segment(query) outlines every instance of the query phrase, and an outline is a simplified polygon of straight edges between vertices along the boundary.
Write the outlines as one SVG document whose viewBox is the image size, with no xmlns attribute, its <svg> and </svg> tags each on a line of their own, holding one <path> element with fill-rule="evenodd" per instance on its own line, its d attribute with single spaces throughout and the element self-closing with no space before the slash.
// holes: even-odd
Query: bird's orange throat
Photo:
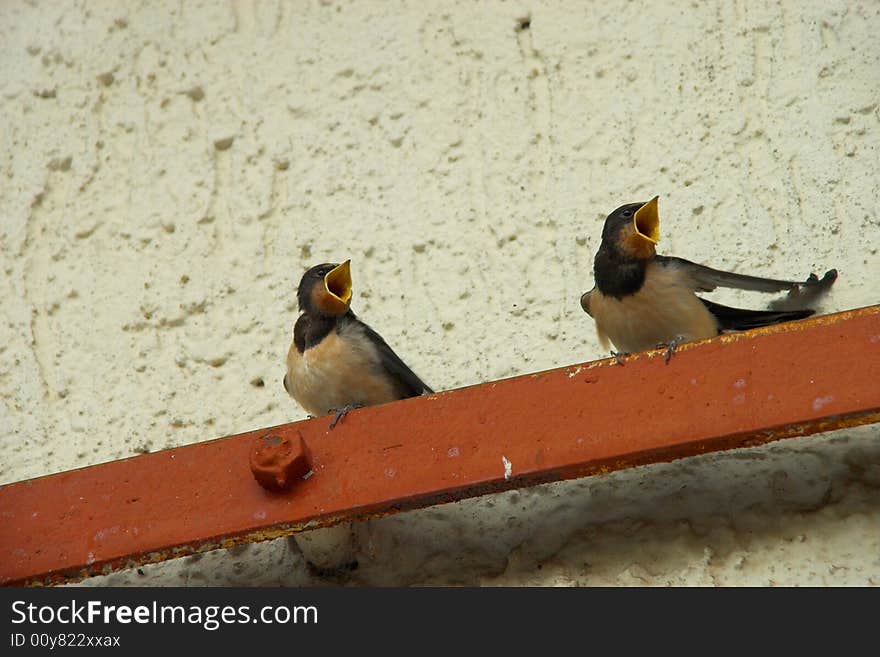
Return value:
<svg viewBox="0 0 880 657">
<path fill-rule="evenodd" d="M 646 260 L 652 258 L 656 253 L 655 244 L 636 231 L 634 227 L 630 225 L 623 229 L 619 236 L 617 246 L 621 252 L 637 260 Z"/>
<path fill-rule="evenodd" d="M 314 306 L 325 314 L 333 316 L 343 315 L 348 311 L 352 296 L 352 284 L 349 259 L 326 274 L 322 285 L 315 285 L 311 292 L 311 299 Z"/>
<path fill-rule="evenodd" d="M 653 257 L 656 252 L 655 245 L 659 239 L 659 218 L 658 197 L 656 196 L 643 205 L 634 213 L 632 223 L 624 228 L 621 232 L 618 247 L 625 253 L 639 260 L 645 260 Z"/>
<path fill-rule="evenodd" d="M 337 296 L 327 291 L 324 285 L 317 285 L 312 289 L 311 296 L 311 300 L 314 307 L 324 314 L 332 316 L 337 316 L 345 314 L 349 308 L 349 303 L 343 301 Z"/>
</svg>

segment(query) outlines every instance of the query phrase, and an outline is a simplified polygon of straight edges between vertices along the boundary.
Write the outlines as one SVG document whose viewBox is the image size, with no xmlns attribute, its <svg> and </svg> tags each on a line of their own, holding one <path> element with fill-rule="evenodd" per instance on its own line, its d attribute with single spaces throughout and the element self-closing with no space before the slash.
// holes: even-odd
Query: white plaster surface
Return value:
<svg viewBox="0 0 880 657">
<path fill-rule="evenodd" d="M 356 309 L 432 387 L 446 389 L 603 357 L 578 296 L 592 285 L 591 266 L 605 214 L 622 203 L 661 194 L 662 251 L 738 271 L 796 278 L 837 266 L 841 276 L 821 309 L 828 312 L 876 303 L 880 278 L 880 4 L 872 1 L 540 2 L 29 2 L 6 0 L 0 11 L 0 484 L 303 418 L 279 382 L 296 312 L 294 287 L 307 265 L 352 258 Z M 352 584 L 880 584 L 880 430 L 868 427 L 428 508 L 355 525 L 360 567 L 343 581 Z M 294 543 L 286 539 L 195 556 L 93 579 L 91 584 L 315 584 Z M 768 298 L 726 291 L 713 299 L 758 306 Z"/>
</svg>

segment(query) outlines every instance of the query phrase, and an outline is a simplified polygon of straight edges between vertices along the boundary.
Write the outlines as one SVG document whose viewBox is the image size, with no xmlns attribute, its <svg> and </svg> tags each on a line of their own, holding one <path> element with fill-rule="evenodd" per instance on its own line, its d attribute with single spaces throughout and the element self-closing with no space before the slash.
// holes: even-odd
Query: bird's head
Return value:
<svg viewBox="0 0 880 657">
<path fill-rule="evenodd" d="M 602 242 L 629 257 L 641 260 L 651 258 L 655 253 L 655 245 L 659 239 L 659 225 L 658 196 L 647 202 L 632 203 L 621 206 L 608 215 L 605 222 L 602 235 Z"/>
<path fill-rule="evenodd" d="M 348 312 L 352 295 L 352 281 L 350 271 L 350 259 L 341 264 L 327 263 L 314 266 L 305 272 L 300 282 L 297 295 L 300 310 L 306 312 L 329 316 L 340 316 Z"/>
</svg>

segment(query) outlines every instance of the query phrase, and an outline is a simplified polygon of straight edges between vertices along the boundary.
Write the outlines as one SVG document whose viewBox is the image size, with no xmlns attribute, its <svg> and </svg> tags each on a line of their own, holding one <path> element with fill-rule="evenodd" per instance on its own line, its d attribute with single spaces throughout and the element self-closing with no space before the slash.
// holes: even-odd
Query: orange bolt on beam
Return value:
<svg viewBox="0 0 880 657">
<path fill-rule="evenodd" d="M 280 436 L 269 432 L 254 441 L 250 456 L 251 472 L 258 483 L 269 490 L 279 491 L 288 489 L 311 472 L 311 457 L 303 439 L 300 434 L 297 440 L 293 440 L 288 436 Z"/>
<path fill-rule="evenodd" d="M 622 366 L 607 359 L 353 411 L 331 432 L 328 417 L 303 421 L 11 484 L 0 488 L 0 584 L 57 583 L 242 542 L 267 539 L 338 522 L 397 512 L 499 491 L 862 424 L 880 421 L 880 305 L 683 345 L 666 365 L 662 350 L 630 355 Z M 265 467 L 272 491 L 256 482 L 257 469 Z M 302 480 L 308 467 L 314 475 Z"/>
</svg>

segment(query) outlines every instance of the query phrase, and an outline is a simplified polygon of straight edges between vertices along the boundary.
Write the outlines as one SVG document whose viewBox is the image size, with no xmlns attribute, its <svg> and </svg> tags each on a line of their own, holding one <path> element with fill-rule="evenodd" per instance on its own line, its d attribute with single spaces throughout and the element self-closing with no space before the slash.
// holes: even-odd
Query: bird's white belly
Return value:
<svg viewBox="0 0 880 657">
<path fill-rule="evenodd" d="M 637 292 L 619 299 L 602 295 L 597 289 L 591 294 L 590 309 L 600 334 L 605 334 L 619 351 L 632 352 L 655 348 L 660 344 L 679 338 L 688 341 L 711 337 L 718 334 L 718 323 L 693 291 L 662 275 L 646 277 L 645 285 Z"/>
<path fill-rule="evenodd" d="M 330 333 L 319 344 L 299 354 L 293 345 L 288 355 L 288 370 L 289 392 L 308 413 L 314 416 L 320 416 L 349 405 L 361 405 L 365 406 L 384 403 L 397 399 L 397 394 L 392 383 L 383 374 L 374 351 L 368 347 L 342 339 L 335 333 Z"/>
</svg>

